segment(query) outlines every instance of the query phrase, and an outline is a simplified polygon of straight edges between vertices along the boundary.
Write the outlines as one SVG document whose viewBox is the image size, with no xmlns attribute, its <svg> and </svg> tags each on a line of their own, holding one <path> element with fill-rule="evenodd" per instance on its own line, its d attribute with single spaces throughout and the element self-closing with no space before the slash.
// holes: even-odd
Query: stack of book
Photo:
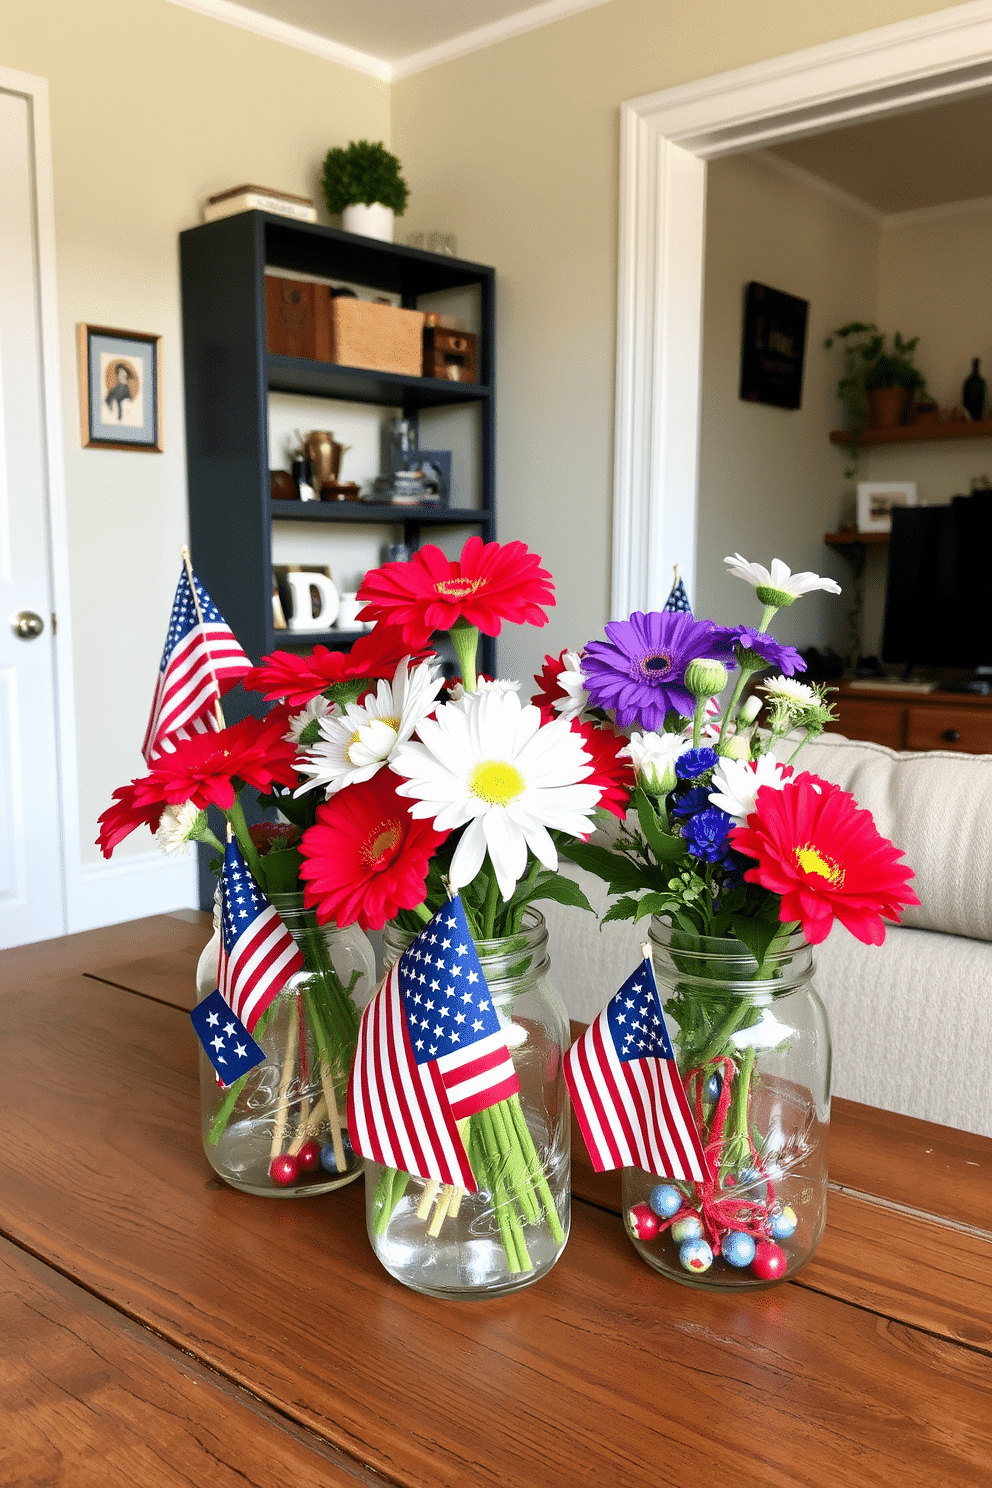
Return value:
<svg viewBox="0 0 992 1488">
<path fill-rule="evenodd" d="M 310 223 L 315 222 L 317 215 L 313 199 L 294 195 L 254 185 L 247 184 L 236 187 L 210 197 L 202 208 L 203 221 L 207 222 L 246 211 L 258 210 Z"/>
</svg>

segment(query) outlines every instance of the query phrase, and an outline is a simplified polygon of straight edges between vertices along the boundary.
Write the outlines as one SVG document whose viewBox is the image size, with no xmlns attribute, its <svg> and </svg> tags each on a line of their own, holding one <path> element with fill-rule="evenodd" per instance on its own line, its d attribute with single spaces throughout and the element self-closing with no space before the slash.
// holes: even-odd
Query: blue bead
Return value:
<svg viewBox="0 0 992 1488">
<path fill-rule="evenodd" d="M 701 1220 L 695 1215 L 687 1215 L 675 1221 L 671 1228 L 672 1239 L 678 1244 L 699 1239 L 703 1234 Z"/>
<path fill-rule="evenodd" d="M 668 1219 L 677 1213 L 682 1204 L 682 1195 L 677 1189 L 670 1185 L 660 1184 L 653 1188 L 649 1196 L 649 1204 L 653 1211 L 662 1219 Z"/>
<path fill-rule="evenodd" d="M 679 1254 L 680 1263 L 687 1270 L 698 1273 L 708 1270 L 713 1260 L 713 1253 L 708 1243 L 700 1238 L 687 1239 L 681 1247 Z"/>
<path fill-rule="evenodd" d="M 742 1268 L 750 1265 L 754 1257 L 756 1248 L 754 1239 L 750 1235 L 743 1232 L 732 1232 L 723 1237 L 721 1244 L 721 1253 L 724 1259 L 732 1266 Z"/>
<path fill-rule="evenodd" d="M 320 1160 L 321 1167 L 328 1173 L 338 1173 L 338 1166 L 332 1142 L 327 1142 L 321 1147 Z M 347 1134 L 342 1132 L 342 1143 L 345 1160 L 345 1170 L 351 1166 L 353 1155 L 353 1151 Z"/>
<path fill-rule="evenodd" d="M 787 1239 L 795 1232 L 798 1221 L 797 1216 L 791 1207 L 785 1206 L 779 1212 L 772 1215 L 771 1225 L 773 1238 L 777 1240 Z"/>
<path fill-rule="evenodd" d="M 706 1102 L 714 1104 L 718 1101 L 722 1088 L 722 1076 L 717 1073 L 712 1073 L 709 1077 L 706 1084 L 704 1098 Z"/>
</svg>

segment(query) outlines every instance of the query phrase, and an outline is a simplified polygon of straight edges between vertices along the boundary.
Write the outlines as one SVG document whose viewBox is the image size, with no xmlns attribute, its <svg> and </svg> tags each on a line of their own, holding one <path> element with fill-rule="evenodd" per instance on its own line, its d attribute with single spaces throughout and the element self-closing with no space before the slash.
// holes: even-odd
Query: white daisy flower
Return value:
<svg viewBox="0 0 992 1488">
<path fill-rule="evenodd" d="M 302 735 L 309 725 L 326 717 L 333 716 L 337 709 L 337 705 L 326 698 L 323 694 L 319 694 L 309 701 L 301 711 L 290 718 L 288 732 L 283 736 L 284 740 L 295 743 L 299 743 Z"/>
<path fill-rule="evenodd" d="M 749 815 L 754 811 L 757 792 L 764 784 L 780 791 L 792 773 L 791 768 L 780 764 L 771 754 L 763 754 L 750 763 L 722 756 L 711 778 L 710 803 L 733 817 L 738 824 L 745 824 Z"/>
<path fill-rule="evenodd" d="M 770 701 L 790 709 L 801 709 L 817 703 L 821 700 L 811 685 L 780 675 L 764 681 L 760 687 L 767 695 Z"/>
<path fill-rule="evenodd" d="M 299 795 L 316 786 L 323 786 L 329 798 L 345 786 L 369 779 L 391 758 L 396 748 L 409 739 L 436 707 L 436 696 L 442 685 L 442 678 L 430 661 L 411 668 L 407 657 L 398 666 L 392 683 L 380 679 L 374 694 L 367 695 L 361 704 L 349 703 L 339 712 L 319 719 L 320 739 L 296 760 L 297 772 L 311 778 L 294 793 Z"/>
<path fill-rule="evenodd" d="M 620 757 L 629 759 L 632 763 L 638 780 L 648 792 L 658 795 L 667 794 L 676 783 L 675 764 L 678 758 L 692 746 L 691 735 L 649 731 L 632 733 L 627 747 L 619 751 Z"/>
<path fill-rule="evenodd" d="M 449 875 L 453 890 L 474 880 L 488 852 L 504 902 L 527 867 L 528 849 L 547 869 L 556 870 L 559 858 L 548 828 L 583 837 L 593 831 L 592 815 L 601 796 L 598 787 L 581 783 L 593 772 L 580 738 L 563 719 L 542 725 L 540 710 L 515 695 L 488 691 L 468 694 L 419 726 L 419 741 L 402 744 L 391 760 L 392 771 L 405 778 L 397 793 L 415 800 L 410 813 L 417 818 L 432 818 L 438 832 L 465 828 L 455 850 Z"/>
<path fill-rule="evenodd" d="M 773 559 L 770 570 L 757 563 L 750 562 L 739 554 L 723 558 L 730 573 L 753 586 L 761 602 L 781 607 L 792 604 L 795 599 L 809 592 L 821 590 L 834 594 L 841 594 L 841 587 L 832 579 L 822 577 L 808 571 L 792 574 L 788 565 L 778 559 Z"/>
<path fill-rule="evenodd" d="M 493 679 L 485 679 L 479 678 L 477 682 L 476 690 L 480 692 L 494 692 L 500 695 L 504 695 L 510 692 L 519 692 L 521 684 L 519 680 Z M 466 695 L 463 683 L 460 681 L 453 684 L 448 693 L 449 701 L 453 702 L 458 701 Z"/>
<path fill-rule="evenodd" d="M 573 651 L 565 651 L 562 659 L 563 665 L 557 677 L 558 685 L 564 689 L 566 696 L 554 700 L 552 708 L 567 720 L 577 719 L 585 722 L 589 716 L 589 698 L 581 668 L 581 654 Z"/>
<path fill-rule="evenodd" d="M 156 840 L 160 848 L 166 853 L 172 855 L 186 854 L 187 844 L 206 824 L 207 819 L 206 812 L 195 806 L 190 800 L 180 805 L 168 805 L 163 812 L 156 833 Z"/>
</svg>

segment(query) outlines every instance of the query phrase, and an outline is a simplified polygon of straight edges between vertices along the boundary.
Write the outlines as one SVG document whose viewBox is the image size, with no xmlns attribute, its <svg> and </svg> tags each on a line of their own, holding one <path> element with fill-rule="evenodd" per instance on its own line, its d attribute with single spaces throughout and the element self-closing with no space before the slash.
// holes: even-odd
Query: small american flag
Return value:
<svg viewBox="0 0 992 1488">
<path fill-rule="evenodd" d="M 279 916 L 256 884 L 235 841 L 227 844 L 221 883 L 221 944 L 218 973 L 218 990 L 249 1032 L 253 1032 L 259 1019 L 290 975 L 304 968 L 304 958 Z"/>
<path fill-rule="evenodd" d="M 215 714 L 215 704 L 252 666 L 224 619 L 198 580 L 183 566 L 176 592 L 142 751 L 146 764 L 151 765 L 163 752 L 171 752 L 170 738 L 186 739 L 194 733 L 216 731 L 220 726 Z"/>
<path fill-rule="evenodd" d="M 439 911 L 396 962 L 362 1017 L 349 1092 L 349 1133 L 355 1149 L 368 1158 L 408 1173 L 477 1192 L 477 1185 L 456 1123 L 519 1092 L 519 1084 L 461 904 L 457 897 Z"/>
<path fill-rule="evenodd" d="M 678 566 L 676 566 L 673 586 L 663 608 L 664 612 L 693 614 L 684 584 L 679 574 Z"/>
<path fill-rule="evenodd" d="M 577 1118 L 596 1172 L 635 1165 L 658 1176 L 703 1181 L 706 1176 L 703 1149 L 673 1055 L 650 958 L 646 958 L 564 1057 L 564 1072 Z"/>
<path fill-rule="evenodd" d="M 190 1017 L 197 1035 L 221 1085 L 228 1088 L 251 1069 L 265 1061 L 266 1055 L 225 1001 L 219 991 L 215 989 L 191 1011 Z"/>
</svg>

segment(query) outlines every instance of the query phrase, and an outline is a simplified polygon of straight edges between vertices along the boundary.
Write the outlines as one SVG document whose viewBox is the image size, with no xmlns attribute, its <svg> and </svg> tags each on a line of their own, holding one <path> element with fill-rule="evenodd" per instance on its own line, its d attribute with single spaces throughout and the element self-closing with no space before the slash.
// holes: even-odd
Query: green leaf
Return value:
<svg viewBox="0 0 992 1488">
<path fill-rule="evenodd" d="M 526 897 L 526 902 L 535 902 L 539 900 L 548 900 L 594 913 L 593 908 L 584 892 L 576 882 L 566 876 L 554 873 L 542 873 Z"/>
<path fill-rule="evenodd" d="M 761 967 L 772 942 L 782 929 L 781 922 L 733 916 L 730 923 L 732 932 L 747 948 Z"/>
<path fill-rule="evenodd" d="M 601 918 L 601 925 L 610 921 L 631 920 L 635 918 L 638 905 L 638 901 L 632 897 L 626 896 L 613 903 Z"/>
<path fill-rule="evenodd" d="M 605 880 L 609 879 L 618 861 L 624 861 L 620 855 L 598 845 L 572 841 L 561 847 L 561 855 L 584 869 Z"/>
<path fill-rule="evenodd" d="M 635 917 L 635 922 L 647 916 L 652 916 L 670 912 L 673 906 L 673 901 L 670 895 L 658 893 L 647 893 L 638 902 Z"/>
<path fill-rule="evenodd" d="M 634 796 L 634 801 L 641 830 L 652 851 L 659 862 L 672 863 L 679 861 L 686 856 L 686 848 L 683 839 L 675 837 L 663 831 L 659 823 L 650 800 L 644 791 L 638 786 Z"/>
<path fill-rule="evenodd" d="M 302 861 L 299 851 L 295 848 L 281 848 L 263 854 L 260 860 L 264 876 L 263 888 L 266 894 L 298 892 L 299 887 L 299 871 Z"/>
</svg>

